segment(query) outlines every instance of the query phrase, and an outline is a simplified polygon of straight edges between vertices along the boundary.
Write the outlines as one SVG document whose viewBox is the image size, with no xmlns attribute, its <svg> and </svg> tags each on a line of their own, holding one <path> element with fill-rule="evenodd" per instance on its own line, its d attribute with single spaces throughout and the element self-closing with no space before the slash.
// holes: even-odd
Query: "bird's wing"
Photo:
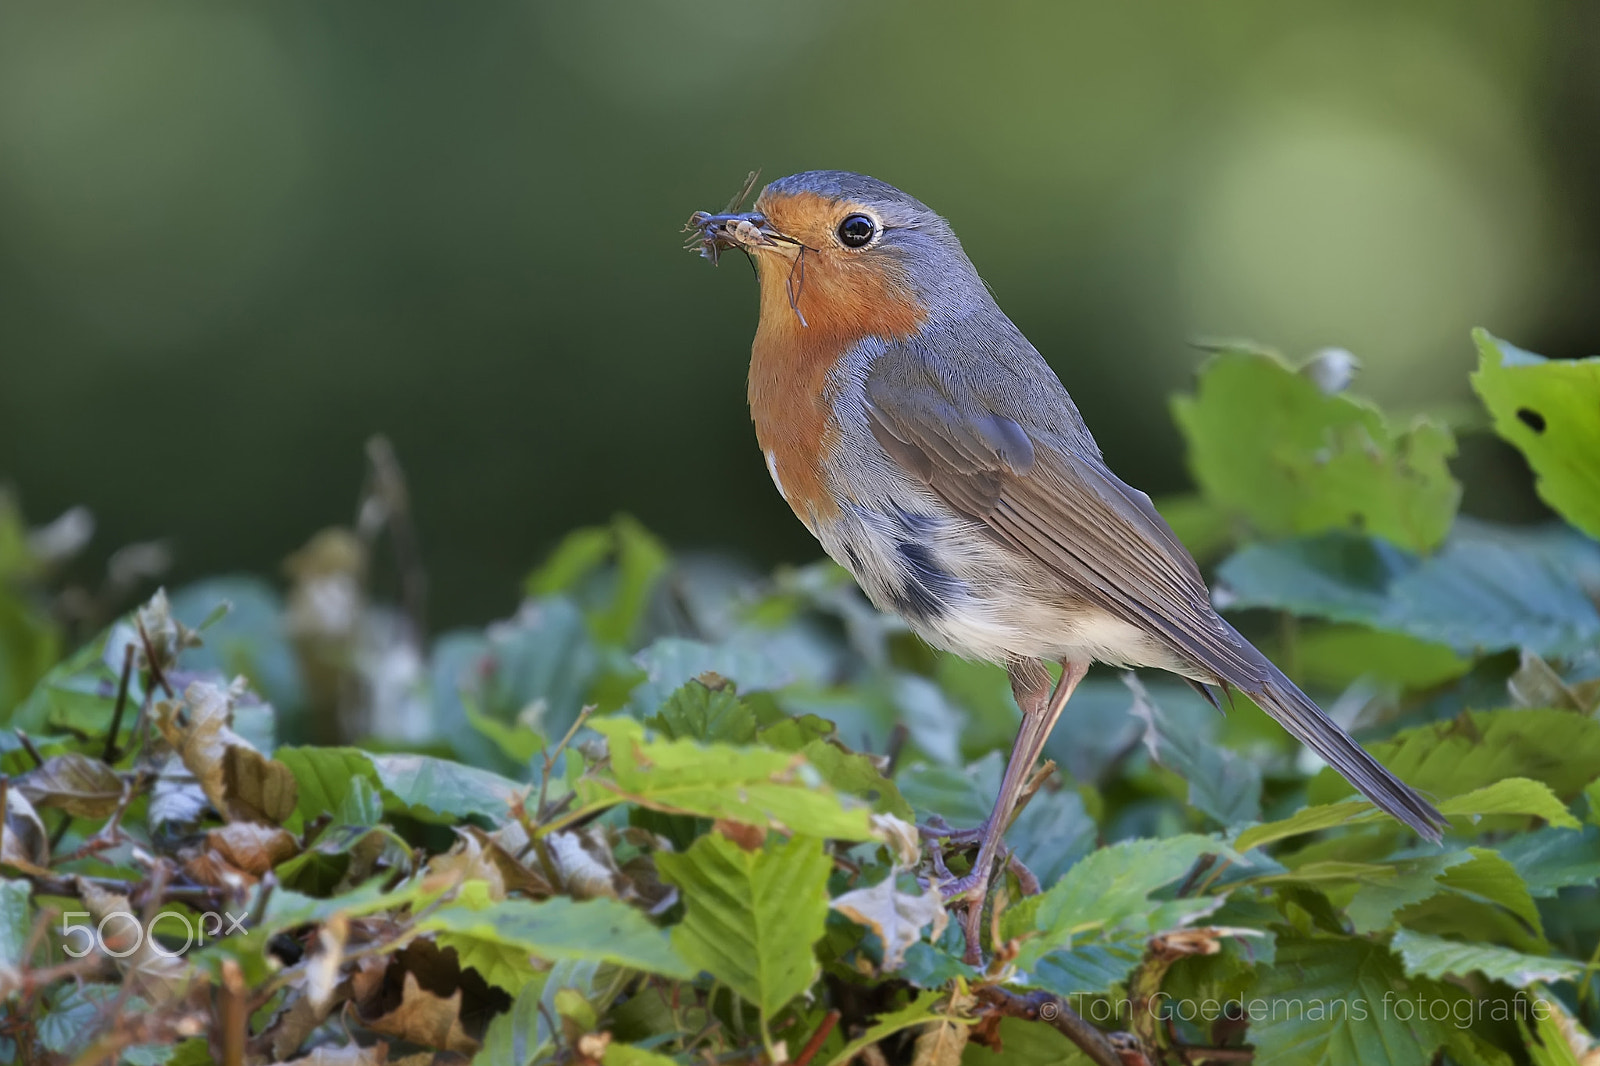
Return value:
<svg viewBox="0 0 1600 1066">
<path fill-rule="evenodd" d="M 876 359 L 865 379 L 865 400 L 872 433 L 887 453 L 957 511 L 984 524 L 999 540 L 1057 574 L 1065 591 L 1158 638 L 1210 677 L 1243 691 L 1384 810 L 1435 841 L 1443 818 L 1424 800 L 1380 765 L 1214 610 L 1196 564 L 1145 494 L 1125 484 L 1106 468 L 1065 393 L 1051 377 L 1049 391 L 1019 389 L 1016 374 L 996 374 L 997 388 L 981 391 L 970 379 L 936 375 L 923 353 L 901 345 Z"/>
<path fill-rule="evenodd" d="M 889 352 L 875 363 L 866 380 L 867 412 L 874 436 L 890 455 L 960 513 L 981 521 L 1009 547 L 1036 560 L 1060 577 L 1066 590 L 1120 619 L 1162 638 L 1185 658 L 1218 675 L 1255 671 L 1242 639 L 1210 609 L 1209 594 L 1197 566 L 1145 494 L 1123 483 L 1090 450 L 1074 446 L 1069 436 L 1046 440 L 1023 429 L 1023 421 L 1038 423 L 1041 412 L 1008 412 L 1006 396 L 984 395 L 935 378 L 909 353 Z"/>
</svg>

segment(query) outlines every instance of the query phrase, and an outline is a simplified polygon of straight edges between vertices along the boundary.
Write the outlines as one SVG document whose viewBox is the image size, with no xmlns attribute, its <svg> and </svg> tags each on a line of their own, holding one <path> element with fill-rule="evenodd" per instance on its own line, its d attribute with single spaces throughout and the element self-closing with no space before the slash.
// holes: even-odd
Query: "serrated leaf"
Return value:
<svg viewBox="0 0 1600 1066">
<path fill-rule="evenodd" d="M 715 832 L 702 837 L 683 854 L 659 853 L 656 858 L 661 877 L 679 888 L 685 904 L 685 920 L 673 929 L 672 943 L 684 960 L 723 982 L 769 1017 L 811 985 L 819 970 L 812 946 L 822 937 L 829 904 L 826 883 L 831 864 L 818 838 L 800 836 L 750 852 Z"/>
<path fill-rule="evenodd" d="M 418 921 L 417 929 L 433 932 L 441 945 L 456 948 L 463 966 L 478 967 L 486 980 L 514 993 L 525 984 L 532 972 L 526 962 L 529 956 L 545 961 L 584 960 L 602 962 L 683 980 L 694 975 L 670 943 L 669 936 L 632 907 L 613 899 L 575 900 L 559 897 L 537 903 L 512 898 L 477 907 L 468 902 L 445 905 Z"/>
<path fill-rule="evenodd" d="M 1480 355 L 1479 369 L 1471 375 L 1472 385 L 1491 414 L 1495 431 L 1523 453 L 1536 476 L 1535 488 L 1541 498 L 1576 527 L 1600 539 L 1600 358 L 1577 360 L 1547 360 L 1517 348 L 1479 328 L 1472 333 Z"/>
<path fill-rule="evenodd" d="M 1392 631 L 1453 648 L 1466 656 L 1508 649 L 1528 648 L 1544 655 L 1561 655 L 1587 649 L 1600 637 L 1600 614 L 1574 577 L 1600 570 L 1600 547 L 1568 532 L 1555 534 L 1500 529 L 1462 519 L 1440 551 L 1423 560 L 1373 538 L 1340 533 L 1245 547 L 1219 567 L 1218 599 L 1235 607 L 1267 608 Z"/>
<path fill-rule="evenodd" d="M 1425 794 L 1455 796 L 1456 807 L 1443 812 L 1451 816 L 1502 813 L 1489 802 L 1509 804 L 1516 799 L 1528 800 L 1527 808 L 1514 812 L 1556 818 L 1547 800 L 1525 785 L 1503 785 L 1507 778 L 1527 778 L 1544 784 L 1560 801 L 1573 797 L 1600 774 L 1600 720 L 1564 711 L 1537 709 L 1508 709 L 1493 711 L 1467 711 L 1450 720 L 1414 727 L 1366 747 L 1393 774 Z M 1328 803 L 1352 792 L 1335 771 L 1324 769 L 1308 787 L 1308 799 L 1314 803 Z"/>
<path fill-rule="evenodd" d="M 1527 779 L 1511 777 L 1439 802 L 1436 807 L 1447 817 L 1469 826 L 1478 818 L 1496 815 L 1529 815 L 1544 818 L 1555 824 L 1576 827 L 1577 821 L 1545 784 Z M 1349 800 L 1306 807 L 1287 819 L 1246 828 L 1235 837 L 1232 845 L 1242 852 L 1290 837 L 1336 827 L 1384 823 L 1389 817 L 1364 800 Z M 1374 753 L 1404 779 L 1421 782 L 1426 776 L 1414 766 L 1409 773 L 1399 767 L 1404 764 L 1380 746 L 1374 746 Z M 1312 794 L 1319 792 L 1314 783 Z"/>
<path fill-rule="evenodd" d="M 675 691 L 648 722 L 649 726 L 669 740 L 683 739 L 743 745 L 749 744 L 756 736 L 757 724 L 754 712 L 740 700 L 730 684 L 714 689 L 697 679 L 690 681 Z"/>
<path fill-rule="evenodd" d="M 1229 849 L 1215 838 L 1190 834 L 1161 839 L 1124 841 L 1098 850 L 1081 859 L 1048 891 L 1010 907 L 1003 917 L 1002 935 L 1025 938 L 1014 964 L 1028 984 L 1063 995 L 1105 991 L 1105 979 L 1121 980 L 1142 954 L 1142 942 L 1151 934 L 1181 925 L 1215 910 L 1224 902 L 1225 896 L 1184 898 L 1161 902 L 1152 900 L 1153 893 L 1183 876 L 1204 853 L 1226 853 Z"/>
<path fill-rule="evenodd" d="M 773 828 L 801 830 L 833 839 L 870 840 L 869 807 L 826 786 L 820 774 L 802 756 L 762 748 L 649 739 L 644 726 L 631 718 L 616 715 L 594 720 L 593 727 L 608 739 L 610 775 L 593 774 L 579 782 L 589 810 L 621 801 L 671 813 L 685 813 Z"/>
<path fill-rule="evenodd" d="M 1250 1034 L 1258 1060 L 1267 1063 L 1293 1063 L 1297 1066 L 1425 1066 L 1448 1037 L 1447 1026 L 1414 1009 L 1419 994 L 1442 1000 L 1460 998 L 1465 994 L 1427 981 L 1409 985 L 1399 961 L 1379 943 L 1342 938 L 1280 939 L 1275 964 L 1261 969 L 1249 997 L 1265 1002 L 1252 1005 Z"/>
<path fill-rule="evenodd" d="M 1440 881 L 1447 888 L 1463 896 L 1499 907 L 1517 917 L 1524 927 L 1542 938 L 1544 934 L 1542 919 L 1538 908 L 1521 877 L 1513 866 L 1497 852 L 1488 848 L 1475 847 L 1468 850 L 1472 858 L 1466 862 L 1453 865 L 1441 874 Z"/>
<path fill-rule="evenodd" d="M 1377 407 L 1342 393 L 1329 394 L 1274 355 L 1233 349 L 1219 352 L 1201 369 L 1195 395 L 1173 398 L 1173 414 L 1189 445 L 1189 465 L 1204 496 L 1271 537 L 1346 528 L 1370 533 L 1417 551 L 1429 551 L 1443 539 L 1460 499 L 1460 487 L 1450 475 L 1446 462 L 1456 447 L 1448 428 L 1421 418 L 1404 430 L 1392 430 Z"/>
<path fill-rule="evenodd" d="M 1254 821 L 1260 818 L 1261 778 L 1259 768 L 1249 760 L 1176 722 L 1171 714 L 1151 698 L 1138 678 L 1130 672 L 1123 676 L 1133 695 L 1132 714 L 1145 724 L 1144 742 L 1152 758 L 1185 779 L 1189 786 L 1188 803 L 1224 826 Z"/>
<path fill-rule="evenodd" d="M 653 714 L 682 685 L 708 672 L 714 673 L 735 683 L 739 691 L 745 694 L 779 688 L 796 680 L 795 671 L 764 650 L 728 644 L 716 645 L 678 638 L 662 638 L 634 656 L 634 661 L 647 675 L 629 696 L 629 709 L 640 718 Z"/>
<path fill-rule="evenodd" d="M 1530 894 L 1536 898 L 1553 897 L 1562 888 L 1600 883 L 1600 828 L 1589 824 L 1577 832 L 1552 827 L 1519 834 L 1500 843 L 1498 849 L 1503 858 L 1512 863 L 1527 884 Z"/>
<path fill-rule="evenodd" d="M 1455 851 L 1437 855 L 1428 855 L 1399 862 L 1390 867 L 1388 876 L 1358 878 L 1360 885 L 1344 909 L 1356 933 L 1363 934 L 1385 930 L 1392 925 L 1395 915 L 1404 908 L 1431 898 L 1445 888 L 1439 879 L 1452 866 L 1471 861 L 1472 857 L 1468 851 Z"/>
<path fill-rule="evenodd" d="M 1568 959 L 1540 957 L 1489 944 L 1461 942 L 1402 929 L 1391 940 L 1391 949 L 1401 956 L 1407 975 L 1440 979 L 1449 976 L 1464 978 L 1475 972 L 1491 980 L 1502 982 L 1516 988 L 1526 988 L 1536 983 L 1574 980 L 1585 971 L 1582 963 Z"/>
</svg>

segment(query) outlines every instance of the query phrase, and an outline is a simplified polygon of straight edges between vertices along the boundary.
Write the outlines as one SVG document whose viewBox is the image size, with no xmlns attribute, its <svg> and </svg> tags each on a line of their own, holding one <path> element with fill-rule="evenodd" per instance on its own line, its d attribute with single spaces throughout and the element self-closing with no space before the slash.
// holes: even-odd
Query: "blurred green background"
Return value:
<svg viewBox="0 0 1600 1066">
<path fill-rule="evenodd" d="M 82 502 L 96 513 L 99 556 L 130 540 L 167 537 L 177 555 L 173 581 L 240 568 L 269 573 L 317 527 L 351 520 L 371 432 L 388 433 L 409 476 L 439 626 L 510 611 L 521 575 L 565 530 L 626 509 L 678 547 L 733 550 L 762 565 L 818 554 L 771 487 L 748 426 L 743 379 L 756 310 L 753 278 L 736 256 L 717 270 L 682 250 L 678 228 L 692 209 L 721 206 L 756 166 L 769 178 L 819 166 L 862 170 L 899 185 L 949 217 L 1004 307 L 1060 371 L 1119 474 L 1159 495 L 1187 483 L 1166 396 L 1192 379 L 1195 335 L 1247 335 L 1292 353 L 1345 345 L 1366 364 L 1356 388 L 1395 406 L 1440 406 L 1465 398 L 1474 323 L 1551 357 L 1590 354 L 1600 320 L 1600 5 L 1571 3 L 1000 4 L 592 1 L 564 3 L 0 6 L 0 472 L 36 522 Z M 1528 512 L 1523 476 L 1494 443 L 1464 443 L 1469 510 L 1502 517 Z"/>
</svg>

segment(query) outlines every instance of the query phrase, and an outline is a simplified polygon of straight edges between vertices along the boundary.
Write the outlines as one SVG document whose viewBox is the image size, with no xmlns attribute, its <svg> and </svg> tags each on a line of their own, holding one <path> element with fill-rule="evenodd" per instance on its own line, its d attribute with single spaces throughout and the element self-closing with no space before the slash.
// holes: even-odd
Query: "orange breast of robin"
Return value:
<svg viewBox="0 0 1600 1066">
<path fill-rule="evenodd" d="M 806 525 L 836 515 L 839 505 L 828 485 L 826 462 L 839 438 L 828 387 L 830 373 L 841 356 L 865 338 L 903 339 L 916 333 L 926 313 L 893 261 L 870 250 L 855 255 L 833 244 L 831 229 L 849 209 L 814 194 L 803 193 L 759 204 L 777 229 L 804 242 L 805 252 L 763 253 L 758 260 L 761 288 L 760 321 L 752 350 L 749 384 L 749 401 L 758 441 L 784 497 Z"/>
</svg>

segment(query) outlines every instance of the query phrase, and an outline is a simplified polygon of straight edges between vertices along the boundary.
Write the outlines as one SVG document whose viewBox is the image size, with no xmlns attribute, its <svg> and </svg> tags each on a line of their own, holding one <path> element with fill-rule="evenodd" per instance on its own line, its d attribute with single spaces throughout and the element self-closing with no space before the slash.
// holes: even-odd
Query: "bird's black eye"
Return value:
<svg viewBox="0 0 1600 1066">
<path fill-rule="evenodd" d="M 840 224 L 837 231 L 840 240 L 846 247 L 859 248 L 869 243 L 877 232 L 877 226 L 870 217 L 860 214 L 852 214 L 844 219 Z"/>
</svg>

